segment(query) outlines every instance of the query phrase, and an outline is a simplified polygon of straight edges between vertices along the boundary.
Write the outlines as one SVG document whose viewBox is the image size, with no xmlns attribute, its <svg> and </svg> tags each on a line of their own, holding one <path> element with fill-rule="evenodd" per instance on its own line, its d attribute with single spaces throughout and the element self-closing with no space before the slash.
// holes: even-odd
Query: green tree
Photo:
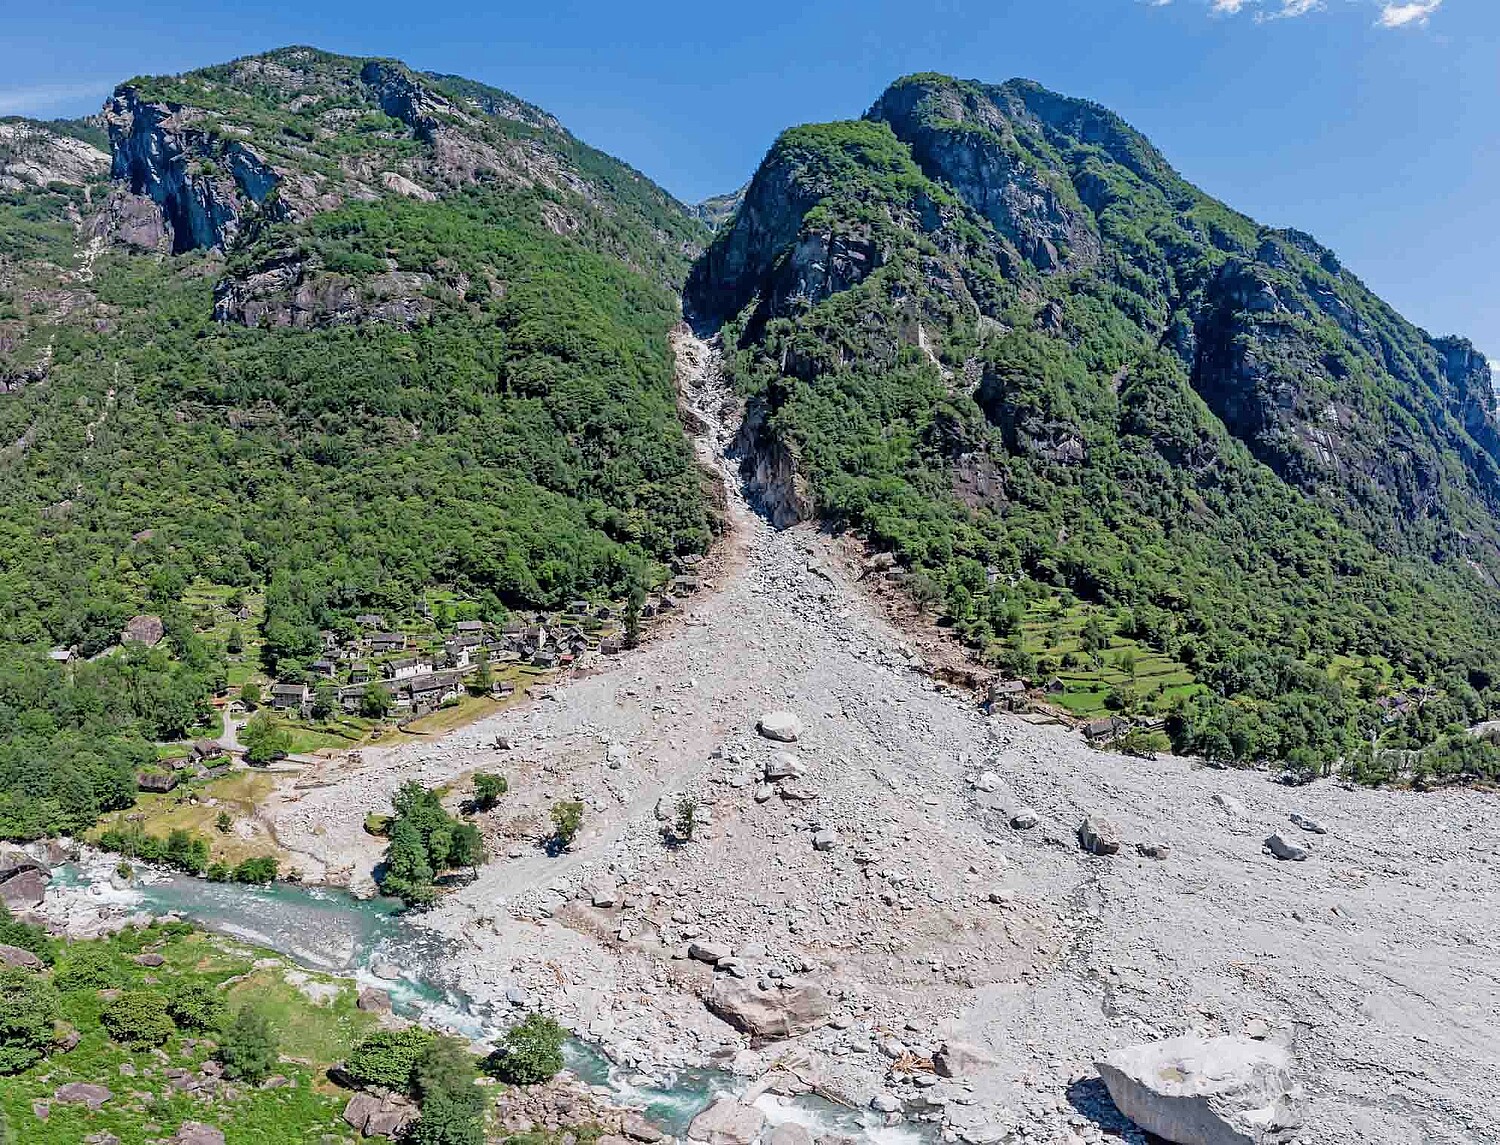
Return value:
<svg viewBox="0 0 1500 1145">
<path fill-rule="evenodd" d="M 493 683 L 493 673 L 490 665 L 488 651 L 481 646 L 477 651 L 477 667 L 468 686 L 470 692 L 475 695 L 486 695 L 490 690 Z"/>
<path fill-rule="evenodd" d="M 240 699 L 248 709 L 253 710 L 262 703 L 262 691 L 259 684 L 254 681 L 246 681 L 240 689 Z"/>
<path fill-rule="evenodd" d="M 175 1031 L 175 1024 L 169 1012 L 168 998 L 156 990 L 131 990 L 123 993 L 107 1004 L 101 1015 L 101 1022 L 114 1040 L 133 1049 L 145 1049 L 163 1044 Z"/>
<path fill-rule="evenodd" d="M 243 729 L 240 737 L 245 749 L 244 755 L 247 762 L 253 764 L 266 764 L 290 750 L 291 744 L 291 734 L 276 721 L 269 711 L 260 711 L 250 718 Z"/>
<path fill-rule="evenodd" d="M 226 1077 L 257 1085 L 272 1073 L 278 1063 L 278 1039 L 268 1016 L 254 1004 L 246 1004 L 239 1009 L 220 1037 L 216 1057 L 223 1066 Z"/>
<path fill-rule="evenodd" d="M 571 846 L 581 828 L 584 808 L 580 801 L 570 800 L 557 802 L 551 809 L 551 819 L 554 830 L 553 838 L 560 848 L 565 849 Z"/>
<path fill-rule="evenodd" d="M 237 655 L 244 650 L 244 639 L 242 631 L 238 624 L 232 624 L 227 632 L 225 648 L 228 653 Z"/>
<path fill-rule="evenodd" d="M 227 834 L 231 829 L 233 821 L 232 817 L 227 810 L 220 810 L 217 815 L 215 821 L 216 829 L 222 834 Z"/>
<path fill-rule="evenodd" d="M 496 806 L 500 797 L 508 791 L 508 782 L 505 776 L 496 774 L 480 772 L 474 775 L 474 806 L 480 810 L 489 810 Z"/>
<path fill-rule="evenodd" d="M 337 688 L 331 681 L 323 680 L 317 683 L 313 690 L 313 696 L 311 706 L 311 713 L 316 719 L 325 720 L 338 709 L 338 695 Z"/>
<path fill-rule="evenodd" d="M 115 957 L 103 945 L 78 945 L 71 949 L 57 971 L 54 980 L 58 989 L 64 992 L 115 988 L 124 985 L 126 975 Z"/>
<path fill-rule="evenodd" d="M 366 684 L 360 698 L 360 712 L 364 717 L 372 719 L 382 719 L 390 712 L 393 703 L 392 698 L 384 686 L 376 683 Z"/>
<path fill-rule="evenodd" d="M 678 799 L 675 806 L 674 825 L 675 837 L 683 842 L 690 842 L 694 836 L 698 806 L 697 801 L 691 795 L 683 794 Z"/>
<path fill-rule="evenodd" d="M 485 1071 L 498 1079 L 511 1084 L 530 1085 L 546 1081 L 561 1071 L 565 1064 L 561 1051 L 567 1033 L 556 1021 L 534 1011 L 523 1021 L 506 1032 L 496 1049 L 485 1062 Z"/>
<path fill-rule="evenodd" d="M 344 1070 L 357 1085 L 381 1087 L 407 1093 L 413 1092 L 415 1066 L 435 1037 L 433 1033 L 419 1026 L 411 1026 L 399 1031 L 378 1031 L 356 1044 L 345 1059 Z"/>
<path fill-rule="evenodd" d="M 0 967 L 0 1074 L 16 1073 L 27 1068 L 46 1054 L 53 1044 L 55 1022 L 59 1015 L 58 998 L 55 990 L 42 976 L 30 971 Z"/>
<path fill-rule="evenodd" d="M 645 599 L 644 589 L 638 584 L 633 584 L 625 607 L 623 621 L 623 642 L 625 647 L 634 648 L 639 645 L 641 630 L 641 614 Z"/>
<path fill-rule="evenodd" d="M 181 979 L 173 984 L 167 995 L 167 1011 L 178 1026 L 184 1029 L 207 1033 L 219 1029 L 227 1016 L 227 1008 L 223 994 L 217 986 L 190 979 Z"/>
</svg>

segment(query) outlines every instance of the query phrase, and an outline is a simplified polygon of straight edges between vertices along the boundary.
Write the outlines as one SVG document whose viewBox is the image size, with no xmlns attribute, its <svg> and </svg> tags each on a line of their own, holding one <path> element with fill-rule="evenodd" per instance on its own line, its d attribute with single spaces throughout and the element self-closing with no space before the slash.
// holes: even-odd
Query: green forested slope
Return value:
<svg viewBox="0 0 1500 1145">
<path fill-rule="evenodd" d="M 812 511 L 897 552 L 912 591 L 932 601 L 991 664 L 1018 674 L 1105 673 L 1110 633 L 1061 661 L 1027 641 L 1027 618 L 1094 605 L 1118 638 L 1184 665 L 1199 689 L 1117 688 L 1111 707 L 1169 715 L 1175 746 L 1223 759 L 1288 761 L 1308 771 L 1339 759 L 1376 778 L 1390 757 L 1369 747 L 1445 743 L 1419 769 L 1494 772 L 1490 754 L 1448 747 L 1448 732 L 1489 712 L 1496 701 L 1496 420 L 1487 364 L 1462 341 L 1432 339 L 1393 313 L 1308 236 L 1263 228 L 1190 187 L 1143 138 L 1105 110 L 1018 81 L 998 88 L 921 75 L 892 86 L 862 121 L 795 128 L 776 141 L 737 212 L 692 271 L 686 301 L 701 320 L 723 322 L 734 374 L 758 415 L 746 452 L 785 449 L 808 486 Z"/>
<path fill-rule="evenodd" d="M 154 755 L 148 740 L 179 737 L 205 717 L 205 701 L 224 679 L 223 649 L 205 637 L 183 600 L 189 582 L 266 590 L 265 661 L 309 660 L 322 650 L 318 630 L 363 611 L 407 615 L 423 586 L 446 585 L 491 618 L 592 593 L 617 597 L 660 576 L 667 557 L 704 548 L 710 526 L 698 474 L 676 416 L 668 332 L 679 317 L 672 287 L 705 232 L 678 204 L 635 172 L 576 141 L 541 112 L 484 85 L 291 48 L 182 77 L 131 81 L 107 108 L 114 176 L 7 188 L 0 209 L 0 485 L 0 836 L 76 828 L 130 799 L 135 768 Z M 168 637 L 157 649 L 116 649 L 124 622 L 140 612 L 161 615 Z M 55 645 L 101 660 L 62 668 L 46 658 Z"/>
</svg>

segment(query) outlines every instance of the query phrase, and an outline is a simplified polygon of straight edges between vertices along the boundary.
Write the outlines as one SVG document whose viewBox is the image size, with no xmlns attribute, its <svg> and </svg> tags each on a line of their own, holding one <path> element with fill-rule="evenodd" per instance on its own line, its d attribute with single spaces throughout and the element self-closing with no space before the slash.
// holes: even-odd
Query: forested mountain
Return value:
<svg viewBox="0 0 1500 1145">
<path fill-rule="evenodd" d="M 1107 110 L 1018 80 L 996 87 L 925 74 L 894 83 L 860 121 L 792 128 L 775 141 L 738 208 L 690 274 L 685 303 L 700 322 L 722 326 L 730 368 L 752 403 L 739 446 L 767 509 L 781 522 L 817 515 L 896 552 L 914 592 L 942 600 L 948 619 L 991 663 L 1020 674 L 1058 670 L 1026 642 L 1026 618 L 1072 601 L 1102 605 L 1122 634 L 1186 667 L 1197 686 L 1151 697 L 1122 687 L 1117 706 L 1166 713 L 1176 746 L 1229 760 L 1287 759 L 1307 771 L 1342 757 L 1373 778 L 1386 764 L 1370 747 L 1426 744 L 1495 707 L 1500 609 L 1500 436 L 1488 363 L 1462 339 L 1434 339 L 1394 313 L 1309 235 L 1262 227 L 1187 184 L 1148 141 Z M 1471 741 L 1451 739 L 1418 766 L 1441 772 L 1494 771 L 1494 760 Z"/>
<path fill-rule="evenodd" d="M 704 549 L 711 526 L 700 480 L 677 417 L 668 331 L 680 318 L 674 289 L 709 233 L 693 214 L 637 172 L 576 140 L 542 110 L 484 84 L 294 47 L 177 77 L 135 79 L 118 88 L 98 120 L 75 124 L 0 123 L 0 835 L 77 827 L 130 798 L 135 768 L 154 756 L 150 740 L 179 736 L 205 715 L 205 701 L 224 676 L 223 649 L 201 635 L 182 599 L 189 582 L 265 591 L 265 659 L 307 658 L 320 650 L 319 629 L 363 610 L 403 615 L 424 585 L 450 585 L 491 617 L 592 592 L 617 597 L 660 576 L 669 556 Z M 117 648 L 127 620 L 142 613 L 164 618 L 166 640 Z M 52 647 L 77 653 L 68 669 L 48 658 Z"/>
</svg>

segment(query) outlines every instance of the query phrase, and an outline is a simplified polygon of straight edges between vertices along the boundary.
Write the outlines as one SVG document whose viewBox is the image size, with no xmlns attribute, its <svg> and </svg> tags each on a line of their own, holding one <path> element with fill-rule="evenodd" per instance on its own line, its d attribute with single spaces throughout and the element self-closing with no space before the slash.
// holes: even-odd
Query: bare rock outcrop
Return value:
<svg viewBox="0 0 1500 1145">
<path fill-rule="evenodd" d="M 1096 1064 L 1117 1107 L 1145 1130 L 1179 1145 L 1276 1145 L 1291 1139 L 1300 1123 L 1301 1093 L 1293 1078 L 1293 1056 L 1281 1046 L 1248 1039 L 1190 1034 L 1168 1040 L 1122 1048 Z"/>
</svg>

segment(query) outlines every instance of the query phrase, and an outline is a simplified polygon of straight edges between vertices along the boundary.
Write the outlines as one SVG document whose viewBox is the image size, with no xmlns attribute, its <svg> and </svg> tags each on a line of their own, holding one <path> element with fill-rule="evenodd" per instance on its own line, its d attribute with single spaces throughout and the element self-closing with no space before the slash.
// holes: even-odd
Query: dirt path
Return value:
<svg viewBox="0 0 1500 1145">
<path fill-rule="evenodd" d="M 1193 1029 L 1261 1032 L 1295 1046 L 1311 1110 L 1302 1142 L 1500 1142 L 1500 820 L 1492 797 L 1277 787 L 1266 774 L 1210 771 L 1173 758 L 1150 762 L 1092 752 L 1072 735 L 982 713 L 917 670 L 911 648 L 874 608 L 832 541 L 806 525 L 778 533 L 748 510 L 723 451 L 734 421 L 709 348 L 682 339 L 684 404 L 697 414 L 700 454 L 726 474 L 731 532 L 713 585 L 644 648 L 539 700 L 431 742 L 372 752 L 277 813 L 278 838 L 334 867 L 367 864 L 379 854 L 358 826 L 407 777 L 435 784 L 477 767 L 506 773 L 512 791 L 487 821 L 494 861 L 425 920 L 464 946 L 451 974 L 478 998 L 539 1002 L 606 1046 L 614 1058 L 651 1074 L 714 1057 L 756 1074 L 788 1047 L 750 1052 L 745 1039 L 702 1008 L 711 971 L 684 955 L 691 939 L 739 950 L 752 976 L 814 979 L 831 994 L 840 1020 L 798 1040 L 802 1076 L 860 1106 L 882 1090 L 965 1141 L 1093 1142 L 1121 1126 L 1098 1088 L 1093 1060 L 1112 1046 Z M 975 1084 L 943 1081 L 891 1061 L 892 1042 L 918 1064 L 950 1036 L 985 1044 L 997 1064 Z M 759 781 L 777 746 L 755 736 L 757 717 L 780 707 L 797 712 L 805 730 L 794 751 L 806 776 L 772 786 Z M 1295 810 L 1326 821 L 1306 863 L 1277 863 L 1261 847 Z M 550 804 L 565 797 L 586 802 L 585 828 L 573 852 L 554 858 L 538 849 Z M 691 793 L 710 820 L 687 847 L 664 846 L 655 807 Z M 1081 854 L 1075 830 L 1089 812 L 1109 815 L 1126 841 L 1113 859 Z M 1166 861 L 1139 856 L 1139 842 L 1170 844 Z M 1018 831 L 1008 821 L 1027 804 L 1040 822 Z M 833 832 L 832 849 L 813 848 L 818 831 Z"/>
</svg>

